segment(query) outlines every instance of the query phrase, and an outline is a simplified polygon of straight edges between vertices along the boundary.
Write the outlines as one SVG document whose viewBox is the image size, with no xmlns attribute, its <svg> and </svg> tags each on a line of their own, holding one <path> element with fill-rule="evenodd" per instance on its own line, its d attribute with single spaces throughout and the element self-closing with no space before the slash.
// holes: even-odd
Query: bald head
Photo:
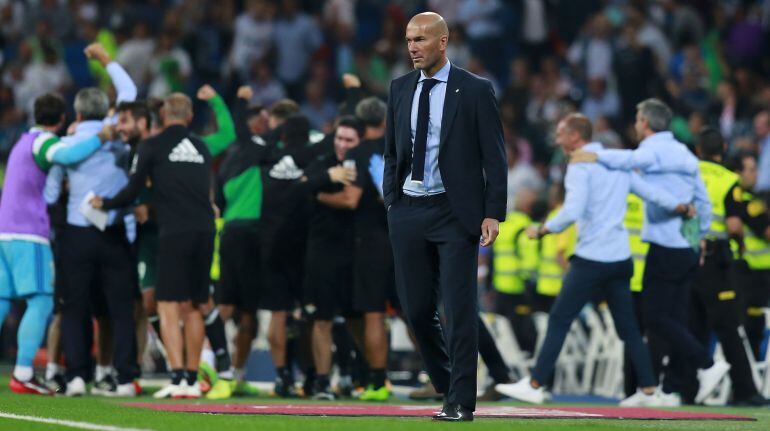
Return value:
<svg viewBox="0 0 770 431">
<path fill-rule="evenodd" d="M 165 126 L 182 124 L 187 125 L 191 122 L 193 115 L 192 102 L 190 98 L 184 94 L 180 93 L 172 93 L 164 99 L 163 105 L 161 109 L 161 115 Z"/>
<path fill-rule="evenodd" d="M 426 12 L 415 15 L 409 22 L 407 28 L 410 26 L 423 27 L 429 32 L 437 36 L 449 36 L 449 30 L 447 25 L 442 16 L 434 12 Z"/>
<path fill-rule="evenodd" d="M 425 12 L 414 16 L 409 22 L 406 29 L 406 40 L 411 59 L 415 68 L 423 71 L 427 76 L 431 77 L 446 64 L 446 49 L 448 44 L 449 32 L 447 25 L 443 18 L 438 14 L 431 12 Z"/>
</svg>

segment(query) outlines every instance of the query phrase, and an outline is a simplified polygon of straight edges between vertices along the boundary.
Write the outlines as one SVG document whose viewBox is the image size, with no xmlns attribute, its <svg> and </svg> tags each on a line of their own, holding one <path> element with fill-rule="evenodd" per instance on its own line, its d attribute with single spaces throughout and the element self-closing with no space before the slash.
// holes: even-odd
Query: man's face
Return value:
<svg viewBox="0 0 770 431">
<path fill-rule="evenodd" d="M 743 169 L 739 172 L 741 185 L 747 189 L 752 189 L 756 185 L 757 177 L 757 166 L 755 158 L 751 157 L 744 157 L 742 160 L 742 167 Z"/>
<path fill-rule="evenodd" d="M 335 135 L 334 144 L 335 153 L 339 161 L 344 160 L 344 159 L 348 151 L 358 146 L 360 141 L 360 139 L 356 130 L 350 127 L 341 126 L 337 128 Z"/>
<path fill-rule="evenodd" d="M 575 148 L 576 141 L 577 141 L 575 137 L 577 134 L 571 130 L 567 125 L 565 121 L 560 121 L 557 126 L 555 133 L 555 142 L 564 150 L 566 154 L 570 154 Z"/>
<path fill-rule="evenodd" d="M 640 141 L 645 138 L 645 134 L 648 128 L 648 123 L 641 113 L 641 112 L 637 111 L 635 124 L 634 126 L 637 138 Z"/>
<path fill-rule="evenodd" d="M 259 114 L 253 115 L 248 118 L 247 123 L 249 130 L 252 135 L 260 135 L 268 131 L 269 127 L 269 120 L 267 112 L 263 110 Z"/>
<path fill-rule="evenodd" d="M 123 141 L 129 143 L 134 143 L 142 139 L 143 131 L 140 127 L 140 122 L 135 119 L 130 111 L 121 111 L 118 115 L 118 122 L 116 126 L 116 130 Z M 145 121 L 141 120 L 144 129 L 146 127 Z"/>
<path fill-rule="evenodd" d="M 415 22 L 410 22 L 406 30 L 406 40 L 409 53 L 415 69 L 424 70 L 430 70 L 438 63 L 441 58 L 442 53 L 446 50 L 448 39 L 448 35 L 440 35 L 437 31 L 433 30 L 427 25 L 421 25 Z"/>
</svg>

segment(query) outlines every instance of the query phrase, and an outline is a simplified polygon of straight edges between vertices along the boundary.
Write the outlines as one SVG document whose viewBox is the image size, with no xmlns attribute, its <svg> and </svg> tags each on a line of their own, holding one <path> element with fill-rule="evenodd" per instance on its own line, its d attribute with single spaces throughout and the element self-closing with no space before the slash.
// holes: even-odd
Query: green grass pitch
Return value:
<svg viewBox="0 0 770 431">
<path fill-rule="evenodd" d="M 757 418 L 754 422 L 713 421 L 607 420 L 509 419 L 477 419 L 472 423 L 452 424 L 434 423 L 428 418 L 350 418 L 205 414 L 160 412 L 121 406 L 120 402 L 133 400 L 92 397 L 78 398 L 23 396 L 10 393 L 7 376 L 0 379 L 0 430 L 62 430 L 85 429 L 58 424 L 38 423 L 2 417 L 5 413 L 51 419 L 76 421 L 115 427 L 113 431 L 129 428 L 162 431 L 206 431 L 257 430 L 272 431 L 291 430 L 366 431 L 371 430 L 404 431 L 455 428 L 482 430 L 600 430 L 680 430 L 717 431 L 748 430 L 765 431 L 770 430 L 770 408 L 754 409 L 688 407 L 682 410 L 696 410 L 743 415 Z M 280 399 L 264 398 L 233 399 L 226 402 L 255 404 L 283 402 Z M 145 395 L 137 400 L 151 403 L 152 397 Z M 407 404 L 405 400 L 393 400 L 394 404 Z M 314 402 L 298 400 L 297 403 Z M 511 402 L 497 405 L 513 405 Z"/>
</svg>

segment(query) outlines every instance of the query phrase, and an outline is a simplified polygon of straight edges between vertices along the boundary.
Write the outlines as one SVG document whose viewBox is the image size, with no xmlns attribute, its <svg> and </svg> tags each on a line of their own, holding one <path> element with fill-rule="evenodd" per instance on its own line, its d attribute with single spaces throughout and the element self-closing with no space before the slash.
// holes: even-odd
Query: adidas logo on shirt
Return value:
<svg viewBox="0 0 770 431">
<path fill-rule="evenodd" d="M 172 162 L 186 162 L 204 164 L 204 157 L 200 154 L 192 143 L 187 137 L 177 144 L 169 155 L 169 160 Z"/>
<path fill-rule="evenodd" d="M 292 157 L 288 155 L 284 157 L 270 169 L 269 174 L 271 178 L 283 180 L 295 180 L 303 176 L 303 170 L 297 167 Z"/>
</svg>

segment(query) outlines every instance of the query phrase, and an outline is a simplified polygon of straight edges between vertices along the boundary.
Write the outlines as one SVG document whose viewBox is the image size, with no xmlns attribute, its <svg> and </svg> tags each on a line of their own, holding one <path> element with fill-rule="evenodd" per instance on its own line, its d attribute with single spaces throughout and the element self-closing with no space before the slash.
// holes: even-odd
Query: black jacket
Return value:
<svg viewBox="0 0 770 431">
<path fill-rule="evenodd" d="M 504 221 L 506 213 L 507 183 L 507 167 L 502 126 L 494 92 L 489 81 L 452 65 L 449 74 L 443 111 L 439 149 L 439 167 L 443 183 L 454 214 L 465 228 L 473 235 L 480 235 L 481 222 L 485 217 Z M 413 96 L 420 74 L 419 70 L 415 70 L 391 82 L 388 104 L 383 189 L 386 209 L 400 198 L 404 181 L 411 170 L 412 147 L 410 118 Z"/>
</svg>

